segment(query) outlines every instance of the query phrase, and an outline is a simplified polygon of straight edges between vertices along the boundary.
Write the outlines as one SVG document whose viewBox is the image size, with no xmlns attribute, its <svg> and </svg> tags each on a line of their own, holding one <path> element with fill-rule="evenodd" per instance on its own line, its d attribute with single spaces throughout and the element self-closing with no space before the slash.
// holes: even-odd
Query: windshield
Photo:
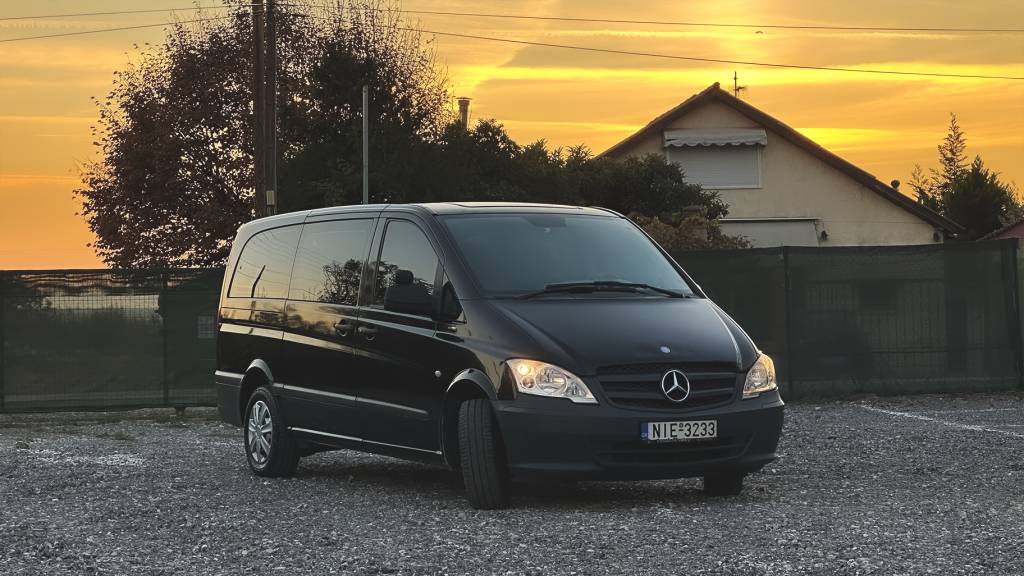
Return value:
<svg viewBox="0 0 1024 576">
<path fill-rule="evenodd" d="M 485 294 L 491 296 L 520 296 L 544 290 L 553 285 L 571 283 L 616 282 L 647 285 L 688 295 L 694 294 L 680 275 L 652 242 L 629 222 L 619 217 L 551 214 L 471 214 L 445 216 L 443 220 Z"/>
</svg>

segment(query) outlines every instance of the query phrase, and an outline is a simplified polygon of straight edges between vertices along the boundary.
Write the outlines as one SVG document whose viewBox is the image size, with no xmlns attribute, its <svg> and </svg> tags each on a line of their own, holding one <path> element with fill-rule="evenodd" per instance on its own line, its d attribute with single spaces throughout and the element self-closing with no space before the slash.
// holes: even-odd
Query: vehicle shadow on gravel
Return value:
<svg viewBox="0 0 1024 576">
<path fill-rule="evenodd" d="M 301 479 L 313 479 L 331 484 L 350 484 L 356 482 L 360 484 L 378 487 L 383 491 L 449 491 L 454 495 L 459 495 L 462 489 L 461 481 L 455 473 L 442 467 L 388 459 L 384 457 L 368 458 L 353 453 L 352 458 L 334 457 L 329 460 L 302 460 L 295 476 Z"/>
<path fill-rule="evenodd" d="M 734 504 L 738 502 L 751 503 L 771 497 L 762 490 L 745 489 L 742 495 L 734 497 L 717 497 L 704 494 L 700 479 L 683 479 L 672 480 L 616 482 L 608 481 L 562 482 L 552 484 L 542 483 L 518 483 L 514 485 L 513 506 L 520 508 L 559 510 L 564 509 L 582 510 L 591 509 L 602 512 L 621 510 L 634 510 L 639 506 L 648 507 L 652 505 L 680 506 L 685 507 L 705 505 L 713 506 Z"/>
<path fill-rule="evenodd" d="M 545 509 L 549 510 L 570 509 L 576 510 L 592 508 L 604 512 L 618 508 L 630 509 L 642 504 L 660 503 L 687 506 L 763 499 L 767 495 L 762 487 L 750 486 L 739 498 L 718 498 L 704 495 L 699 478 L 673 480 L 629 482 L 555 481 L 513 482 L 513 508 Z M 340 489 L 351 489 L 352 485 L 375 492 L 384 500 L 393 494 L 406 496 L 411 493 L 434 498 L 440 496 L 458 505 L 464 505 L 464 490 L 459 476 L 447 468 L 354 453 L 337 452 L 325 457 L 315 457 L 301 462 L 295 479 L 313 481 Z"/>
</svg>

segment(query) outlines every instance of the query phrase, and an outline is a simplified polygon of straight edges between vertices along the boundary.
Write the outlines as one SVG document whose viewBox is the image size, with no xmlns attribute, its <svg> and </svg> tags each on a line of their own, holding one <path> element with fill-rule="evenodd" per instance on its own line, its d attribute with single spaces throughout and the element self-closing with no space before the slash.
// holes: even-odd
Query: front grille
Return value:
<svg viewBox="0 0 1024 576">
<path fill-rule="evenodd" d="M 598 380 L 610 403 L 623 408 L 663 410 L 678 412 L 712 407 L 730 402 L 735 395 L 739 385 L 734 365 L 717 363 L 696 363 L 682 364 L 658 363 L 611 366 L 598 369 Z M 684 402 L 676 403 L 666 398 L 661 388 L 661 380 L 664 374 L 671 369 L 677 369 L 685 373 L 690 383 L 690 394 Z"/>
</svg>

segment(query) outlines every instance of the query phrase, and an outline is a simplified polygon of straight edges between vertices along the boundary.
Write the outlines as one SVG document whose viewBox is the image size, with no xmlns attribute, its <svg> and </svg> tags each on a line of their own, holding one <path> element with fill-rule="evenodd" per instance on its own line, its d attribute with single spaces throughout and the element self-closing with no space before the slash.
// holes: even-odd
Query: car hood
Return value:
<svg viewBox="0 0 1024 576">
<path fill-rule="evenodd" d="M 495 300 L 495 306 L 536 340 L 544 350 L 557 351 L 561 358 L 551 358 L 552 362 L 583 375 L 594 374 L 599 367 L 614 365 L 673 362 L 730 365 L 740 370 L 750 365 L 756 355 L 756 350 L 749 338 L 729 317 L 709 300 L 701 298 L 549 298 L 529 300 Z"/>
</svg>

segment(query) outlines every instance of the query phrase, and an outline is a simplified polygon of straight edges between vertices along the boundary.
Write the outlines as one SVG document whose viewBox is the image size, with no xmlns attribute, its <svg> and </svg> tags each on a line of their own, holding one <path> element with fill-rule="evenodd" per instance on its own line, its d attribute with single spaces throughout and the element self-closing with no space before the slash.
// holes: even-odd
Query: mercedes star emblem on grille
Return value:
<svg viewBox="0 0 1024 576">
<path fill-rule="evenodd" d="M 679 403 L 685 400 L 688 396 L 690 392 L 690 384 L 685 374 L 679 370 L 673 369 L 666 372 L 661 379 L 661 388 L 666 398 L 673 402 Z"/>
</svg>

